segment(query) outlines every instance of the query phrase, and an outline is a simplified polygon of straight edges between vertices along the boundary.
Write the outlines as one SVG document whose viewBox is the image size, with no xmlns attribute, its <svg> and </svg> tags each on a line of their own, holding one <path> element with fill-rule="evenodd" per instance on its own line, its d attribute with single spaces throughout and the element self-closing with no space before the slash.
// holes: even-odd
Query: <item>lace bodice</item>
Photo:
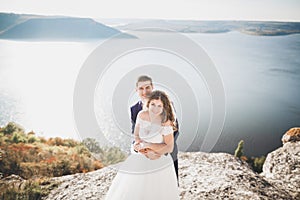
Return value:
<svg viewBox="0 0 300 200">
<path fill-rule="evenodd" d="M 172 126 L 164 126 L 157 124 L 153 124 L 149 121 L 141 119 L 138 115 L 136 122 L 136 125 L 139 125 L 140 129 L 139 130 L 139 137 L 143 140 L 147 142 L 156 143 L 163 143 L 163 137 L 164 135 L 173 134 L 173 130 Z"/>
</svg>

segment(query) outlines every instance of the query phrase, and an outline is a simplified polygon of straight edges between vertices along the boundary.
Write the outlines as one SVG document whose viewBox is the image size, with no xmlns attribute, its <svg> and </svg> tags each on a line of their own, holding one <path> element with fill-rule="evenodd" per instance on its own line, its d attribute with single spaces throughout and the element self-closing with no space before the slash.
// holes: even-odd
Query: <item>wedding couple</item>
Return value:
<svg viewBox="0 0 300 200">
<path fill-rule="evenodd" d="M 136 104 L 130 108 L 131 114 L 132 130 L 134 137 L 134 141 L 132 147 L 132 153 L 121 165 L 118 172 L 113 181 L 106 196 L 105 200 L 179 200 L 178 179 L 178 162 L 177 157 L 178 151 L 176 141 L 178 134 L 178 125 L 173 106 L 165 92 L 157 91 L 153 91 L 152 79 L 147 76 L 140 76 L 137 81 L 136 86 L 136 90 L 141 100 Z"/>
</svg>

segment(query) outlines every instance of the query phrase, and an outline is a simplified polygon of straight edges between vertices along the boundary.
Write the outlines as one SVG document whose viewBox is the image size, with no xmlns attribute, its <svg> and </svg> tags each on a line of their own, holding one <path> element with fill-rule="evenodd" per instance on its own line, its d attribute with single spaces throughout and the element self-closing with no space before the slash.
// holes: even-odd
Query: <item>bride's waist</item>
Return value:
<svg viewBox="0 0 300 200">
<path fill-rule="evenodd" d="M 172 159 L 171 155 L 168 153 L 164 154 L 163 154 L 157 159 L 167 159 L 165 158 L 170 157 Z M 139 152 L 138 152 L 135 154 L 143 157 L 144 157 L 148 159 L 145 155 Z"/>
<path fill-rule="evenodd" d="M 145 137 L 141 137 L 141 140 L 148 143 L 161 144 L 164 142 L 163 139 L 164 138 L 155 138 Z"/>
</svg>

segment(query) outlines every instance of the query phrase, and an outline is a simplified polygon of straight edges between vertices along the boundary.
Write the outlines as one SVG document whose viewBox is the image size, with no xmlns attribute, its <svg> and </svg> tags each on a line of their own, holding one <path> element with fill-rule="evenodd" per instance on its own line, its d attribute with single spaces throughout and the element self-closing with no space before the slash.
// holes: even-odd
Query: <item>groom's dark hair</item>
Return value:
<svg viewBox="0 0 300 200">
<path fill-rule="evenodd" d="M 140 75 L 142 76 L 139 76 L 137 80 L 136 85 L 137 86 L 139 82 L 141 82 L 150 81 L 150 82 L 152 86 L 152 78 L 148 76 L 144 75 Z"/>
</svg>

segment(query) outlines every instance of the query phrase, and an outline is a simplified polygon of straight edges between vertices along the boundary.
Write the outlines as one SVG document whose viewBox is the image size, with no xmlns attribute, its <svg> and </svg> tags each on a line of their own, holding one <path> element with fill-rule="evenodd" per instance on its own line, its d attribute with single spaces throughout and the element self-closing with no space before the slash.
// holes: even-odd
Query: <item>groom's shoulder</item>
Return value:
<svg viewBox="0 0 300 200">
<path fill-rule="evenodd" d="M 136 103 L 130 107 L 131 110 L 138 107 L 139 103 L 138 101 L 137 103 Z"/>
</svg>

